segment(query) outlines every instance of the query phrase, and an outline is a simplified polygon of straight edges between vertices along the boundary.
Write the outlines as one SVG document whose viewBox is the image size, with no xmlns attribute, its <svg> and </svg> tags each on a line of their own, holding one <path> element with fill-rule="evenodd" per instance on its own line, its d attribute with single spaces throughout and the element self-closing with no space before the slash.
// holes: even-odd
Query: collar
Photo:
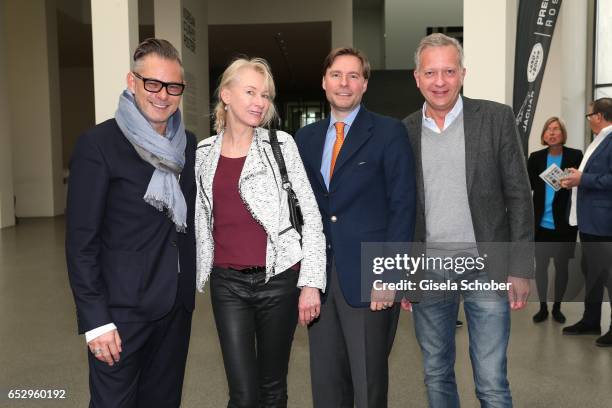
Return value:
<svg viewBox="0 0 612 408">
<path fill-rule="evenodd" d="M 612 125 L 609 125 L 601 130 L 596 136 L 595 134 L 595 138 L 603 138 L 612 133 Z"/>
<path fill-rule="evenodd" d="M 461 113 L 462 115 L 463 107 L 463 100 L 460 94 L 458 98 L 452 109 L 446 115 L 443 129 L 439 129 L 435 122 L 433 118 L 426 116 L 426 108 L 427 106 L 426 101 L 423 105 L 422 110 L 422 117 L 423 125 L 429 129 L 437 133 L 440 133 L 448 128 Z"/>
<path fill-rule="evenodd" d="M 347 134 L 348 130 L 351 126 L 360 110 L 361 106 L 362 105 L 359 105 L 352 110 L 343 120 L 341 120 L 345 125 L 345 132 L 343 133 Z M 336 122 L 341 121 L 334 117 L 333 113 L 330 113 L 330 120 L 328 128 L 328 131 L 332 128 L 336 127 L 334 126 Z"/>
</svg>

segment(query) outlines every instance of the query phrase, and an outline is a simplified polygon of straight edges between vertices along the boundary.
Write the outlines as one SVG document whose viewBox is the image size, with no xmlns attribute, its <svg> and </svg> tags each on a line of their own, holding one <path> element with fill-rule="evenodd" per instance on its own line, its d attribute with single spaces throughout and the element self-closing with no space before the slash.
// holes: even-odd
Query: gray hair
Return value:
<svg viewBox="0 0 612 408">
<path fill-rule="evenodd" d="M 153 38 L 148 38 L 141 42 L 136 49 L 133 56 L 132 71 L 137 72 L 141 67 L 145 57 L 152 54 L 164 59 L 178 62 L 181 68 L 181 73 L 184 75 L 182 62 L 178 51 L 168 40 Z"/>
<path fill-rule="evenodd" d="M 460 68 L 464 69 L 464 55 L 463 48 L 459 41 L 454 38 L 448 36 L 441 33 L 433 33 L 423 38 L 422 38 L 416 51 L 414 55 L 415 69 L 418 70 L 420 65 L 420 57 L 423 51 L 427 48 L 432 47 L 436 47 L 453 46 L 457 50 L 459 57 L 459 64 Z"/>
</svg>

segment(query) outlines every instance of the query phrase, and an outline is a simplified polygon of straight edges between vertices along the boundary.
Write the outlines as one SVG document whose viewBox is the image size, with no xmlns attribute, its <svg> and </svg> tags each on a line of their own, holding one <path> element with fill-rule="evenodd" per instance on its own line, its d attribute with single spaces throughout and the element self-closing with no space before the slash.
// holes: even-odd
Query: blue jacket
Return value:
<svg viewBox="0 0 612 408">
<path fill-rule="evenodd" d="M 328 191 L 320 171 L 324 144 L 330 118 L 306 126 L 297 132 L 296 141 L 322 216 L 327 245 L 327 263 L 328 283 L 331 270 L 331 261 L 335 262 L 341 288 L 347 303 L 355 307 L 364 307 L 370 304 L 361 297 L 361 242 L 409 242 L 413 238 L 415 214 L 415 179 L 413 155 L 404 126 L 397 120 L 369 112 L 362 106 L 350 129 L 337 159 Z"/>
<path fill-rule="evenodd" d="M 593 235 L 602 236 L 612 236 L 612 134 L 609 134 L 591 155 L 584 169 L 577 192 L 577 211 L 578 229 L 582 232 Z"/>
</svg>

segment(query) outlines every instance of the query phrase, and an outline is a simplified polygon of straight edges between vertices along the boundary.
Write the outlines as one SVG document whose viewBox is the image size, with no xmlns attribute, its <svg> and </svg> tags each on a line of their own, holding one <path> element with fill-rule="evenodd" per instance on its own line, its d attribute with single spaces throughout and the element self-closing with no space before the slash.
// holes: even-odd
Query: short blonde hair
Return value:
<svg viewBox="0 0 612 408">
<path fill-rule="evenodd" d="M 565 124 L 559 117 L 553 116 L 546 120 L 546 122 L 545 122 L 542 130 L 540 140 L 541 138 L 541 144 L 546 146 L 547 144 L 544 140 L 544 135 L 547 129 L 552 123 L 556 122 L 558 123 L 562 133 L 562 145 L 566 145 L 565 144 L 567 140 L 567 132 Z"/>
<path fill-rule="evenodd" d="M 246 69 L 252 69 L 264 76 L 264 86 L 269 94 L 270 104 L 261 124 L 260 125 L 264 127 L 268 125 L 276 115 L 276 110 L 274 105 L 275 87 L 273 78 L 270 67 L 266 60 L 262 58 L 253 58 L 241 57 L 236 59 L 226 68 L 221 77 L 216 93 L 217 102 L 213 111 L 215 131 L 219 133 L 226 127 L 226 106 L 221 97 L 221 91 L 225 88 L 229 87 L 237 78 L 241 70 Z"/>
</svg>

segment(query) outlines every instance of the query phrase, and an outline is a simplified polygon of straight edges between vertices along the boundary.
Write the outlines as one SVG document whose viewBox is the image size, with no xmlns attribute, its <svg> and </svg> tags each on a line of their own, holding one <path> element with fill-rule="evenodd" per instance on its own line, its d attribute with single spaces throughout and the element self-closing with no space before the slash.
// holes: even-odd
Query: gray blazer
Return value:
<svg viewBox="0 0 612 408">
<path fill-rule="evenodd" d="M 489 268 L 489 276 L 499 279 L 509 275 L 528 278 L 533 277 L 533 247 L 529 243 L 533 241 L 533 212 L 531 192 L 525 160 L 512 110 L 509 106 L 485 100 L 473 100 L 463 96 L 463 111 L 466 160 L 466 174 L 468 198 L 476 240 L 481 248 L 481 243 L 510 243 L 504 259 L 490 259 Z M 417 193 L 417 205 L 415 235 L 415 242 L 425 242 L 426 235 L 423 174 L 421 144 L 422 110 L 413 113 L 403 120 L 408 132 L 415 158 Z"/>
</svg>

